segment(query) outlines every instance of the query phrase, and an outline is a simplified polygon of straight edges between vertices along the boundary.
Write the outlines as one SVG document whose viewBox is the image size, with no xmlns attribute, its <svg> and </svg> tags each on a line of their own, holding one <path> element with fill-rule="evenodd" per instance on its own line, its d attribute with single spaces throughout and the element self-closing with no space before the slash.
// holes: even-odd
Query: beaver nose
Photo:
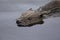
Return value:
<svg viewBox="0 0 60 40">
<path fill-rule="evenodd" d="M 17 20 L 16 23 L 18 24 L 22 23 L 21 22 Z"/>
</svg>

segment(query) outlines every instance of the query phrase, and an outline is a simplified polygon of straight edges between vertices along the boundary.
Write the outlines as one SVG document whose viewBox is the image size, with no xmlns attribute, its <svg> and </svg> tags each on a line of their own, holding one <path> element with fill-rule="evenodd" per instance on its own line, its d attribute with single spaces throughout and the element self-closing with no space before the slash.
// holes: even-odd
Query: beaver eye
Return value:
<svg viewBox="0 0 60 40">
<path fill-rule="evenodd" d="M 43 17 L 43 15 L 40 15 L 40 17 Z"/>
<path fill-rule="evenodd" d="M 39 18 L 42 18 L 43 16 L 44 15 L 40 15 Z"/>
<path fill-rule="evenodd" d="M 33 18 L 28 18 L 28 20 L 31 20 Z"/>
</svg>

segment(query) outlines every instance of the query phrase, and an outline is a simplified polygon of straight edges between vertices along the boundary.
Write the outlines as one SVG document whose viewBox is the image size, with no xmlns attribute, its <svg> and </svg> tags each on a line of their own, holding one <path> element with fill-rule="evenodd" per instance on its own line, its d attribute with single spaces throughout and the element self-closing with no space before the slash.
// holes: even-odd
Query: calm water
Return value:
<svg viewBox="0 0 60 40">
<path fill-rule="evenodd" d="M 33 9 L 37 9 L 38 7 L 43 5 L 48 2 L 50 2 L 48 0 L 44 1 L 45 0 L 24 0 L 26 1 L 22 0 L 8 0 L 10 1 L 6 0 L 0 0 L 0 40 L 60 40 L 60 17 L 54 18 L 52 18 L 44 20 L 46 22 L 42 25 L 35 25 L 31 27 L 17 27 L 15 21 L 16 21 L 16 17 L 17 19 L 21 14 L 23 12 L 32 7 Z"/>
</svg>

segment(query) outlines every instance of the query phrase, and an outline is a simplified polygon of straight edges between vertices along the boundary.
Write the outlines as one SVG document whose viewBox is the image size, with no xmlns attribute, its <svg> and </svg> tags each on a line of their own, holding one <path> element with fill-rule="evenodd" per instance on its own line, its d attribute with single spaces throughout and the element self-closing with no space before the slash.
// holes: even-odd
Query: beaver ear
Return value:
<svg viewBox="0 0 60 40">
<path fill-rule="evenodd" d="M 27 10 L 33 11 L 31 7 L 30 9 Z"/>
</svg>

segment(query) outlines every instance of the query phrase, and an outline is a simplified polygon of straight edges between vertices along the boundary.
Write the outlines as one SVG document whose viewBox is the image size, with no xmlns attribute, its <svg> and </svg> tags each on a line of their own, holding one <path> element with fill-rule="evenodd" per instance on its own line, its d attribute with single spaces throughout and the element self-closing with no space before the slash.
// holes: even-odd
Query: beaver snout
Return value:
<svg viewBox="0 0 60 40">
<path fill-rule="evenodd" d="M 18 19 L 16 22 L 17 24 L 21 24 L 22 22 L 21 23 Z"/>
</svg>

